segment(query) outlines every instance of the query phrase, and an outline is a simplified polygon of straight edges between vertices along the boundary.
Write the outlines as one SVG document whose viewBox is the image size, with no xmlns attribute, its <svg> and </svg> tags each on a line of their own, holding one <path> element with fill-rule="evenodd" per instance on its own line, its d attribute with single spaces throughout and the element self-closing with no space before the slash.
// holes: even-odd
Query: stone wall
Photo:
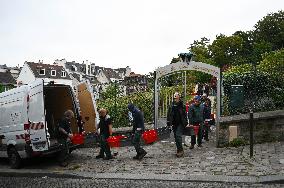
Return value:
<svg viewBox="0 0 284 188">
<path fill-rule="evenodd" d="M 284 141 L 284 110 L 278 110 L 276 111 L 262 112 L 258 113 L 254 113 L 254 143 L 259 143 L 277 141 Z M 223 147 L 228 145 L 231 140 L 235 137 L 240 138 L 245 142 L 249 143 L 250 130 L 249 121 L 249 114 L 244 114 L 240 115 L 230 116 L 225 117 L 221 117 L 220 121 L 220 125 L 218 133 L 219 134 L 217 142 L 217 147 Z"/>
</svg>

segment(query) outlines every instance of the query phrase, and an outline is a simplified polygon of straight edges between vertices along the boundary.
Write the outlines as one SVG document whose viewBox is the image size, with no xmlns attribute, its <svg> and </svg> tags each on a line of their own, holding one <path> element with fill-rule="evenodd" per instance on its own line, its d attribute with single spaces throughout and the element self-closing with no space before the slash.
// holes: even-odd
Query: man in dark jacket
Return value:
<svg viewBox="0 0 284 188">
<path fill-rule="evenodd" d="M 67 110 L 64 114 L 63 118 L 60 121 L 58 125 L 58 133 L 59 131 L 58 138 L 58 143 L 60 144 L 61 148 L 60 152 L 58 156 L 58 161 L 60 166 L 66 167 L 68 164 L 66 161 L 69 156 L 69 148 L 68 139 L 71 139 L 73 135 L 72 136 L 71 127 L 71 120 L 74 116 L 74 115 L 73 111 L 69 110 Z"/>
<path fill-rule="evenodd" d="M 198 146 L 198 147 L 202 147 L 202 135 L 204 118 L 203 115 L 203 110 L 201 105 L 200 104 L 200 100 L 201 100 L 200 96 L 195 96 L 193 101 L 195 102 L 190 106 L 188 114 L 189 123 L 188 127 L 192 127 L 193 128 L 194 126 L 198 126 L 197 142 Z M 194 136 L 191 136 L 191 144 L 190 149 L 193 149 L 195 144 L 196 144 L 196 135 L 192 135 Z"/>
<path fill-rule="evenodd" d="M 98 126 L 100 137 L 100 152 L 98 156 L 96 156 L 97 159 L 102 158 L 105 160 L 109 160 L 114 158 L 113 157 L 111 154 L 110 148 L 108 144 L 107 140 L 111 135 L 112 137 L 112 122 L 110 117 L 107 113 L 107 110 L 105 109 L 100 109 L 99 113 L 100 121 Z M 106 156 L 103 155 L 106 154 Z"/>
<path fill-rule="evenodd" d="M 180 95 L 177 91 L 174 95 L 174 101 L 168 110 L 167 119 L 167 126 L 172 127 L 174 134 L 175 141 L 177 149 L 176 157 L 182 157 L 184 154 L 182 143 L 182 139 L 183 131 L 186 125 L 187 125 L 187 121 L 186 116 L 185 107 L 180 99 Z"/>
<path fill-rule="evenodd" d="M 132 104 L 130 103 L 128 106 L 129 111 L 132 113 L 133 121 L 133 137 L 132 142 L 134 146 L 137 153 L 137 155 L 132 159 L 136 159 L 140 160 L 144 158 L 143 157 L 148 153 L 141 147 L 141 139 L 142 133 L 143 133 L 145 129 L 144 124 L 144 120 L 143 113 L 136 107 Z"/>
</svg>

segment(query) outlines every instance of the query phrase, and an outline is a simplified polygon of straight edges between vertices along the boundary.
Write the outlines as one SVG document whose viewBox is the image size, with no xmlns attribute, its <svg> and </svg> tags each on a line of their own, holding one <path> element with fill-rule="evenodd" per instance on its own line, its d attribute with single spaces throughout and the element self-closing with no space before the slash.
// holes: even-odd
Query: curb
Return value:
<svg viewBox="0 0 284 188">
<path fill-rule="evenodd" d="M 28 169 L 23 170 L 5 169 L 6 170 L 1 169 L 0 177 L 37 177 L 48 178 L 46 177 L 55 178 L 62 178 L 85 179 L 112 179 L 135 180 L 160 181 L 170 181 L 193 182 L 209 182 L 232 183 L 248 183 L 255 184 L 253 183 L 268 184 L 284 184 L 284 175 L 279 175 L 257 176 L 232 176 L 210 175 L 192 175 L 170 174 L 142 174 L 120 173 L 99 173 L 95 174 L 95 173 L 84 172 L 64 171 L 59 171 L 37 170 L 26 170 Z"/>
</svg>

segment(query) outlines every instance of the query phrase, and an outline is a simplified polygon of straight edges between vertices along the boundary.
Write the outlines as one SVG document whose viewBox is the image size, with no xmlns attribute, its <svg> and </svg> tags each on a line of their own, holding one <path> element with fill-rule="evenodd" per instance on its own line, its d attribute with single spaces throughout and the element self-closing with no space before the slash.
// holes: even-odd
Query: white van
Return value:
<svg viewBox="0 0 284 188">
<path fill-rule="evenodd" d="M 67 109 L 71 109 L 74 113 L 75 117 L 71 122 L 71 128 L 73 133 L 78 133 L 78 124 L 77 119 L 80 114 L 85 122 L 84 128 L 86 132 L 95 132 L 95 108 L 93 99 L 88 87 L 85 83 L 80 84 L 76 89 L 77 95 L 74 94 L 73 90 L 70 86 L 54 84 L 50 83 L 45 85 L 43 80 L 37 80 L 31 84 L 22 86 L 2 93 L 0 93 L 0 157 L 8 157 L 10 162 L 11 168 L 20 168 L 21 159 L 40 155 L 44 155 L 58 152 L 60 148 L 56 138 L 55 137 L 55 129 L 62 116 Z M 76 146 L 71 144 L 71 148 Z"/>
</svg>

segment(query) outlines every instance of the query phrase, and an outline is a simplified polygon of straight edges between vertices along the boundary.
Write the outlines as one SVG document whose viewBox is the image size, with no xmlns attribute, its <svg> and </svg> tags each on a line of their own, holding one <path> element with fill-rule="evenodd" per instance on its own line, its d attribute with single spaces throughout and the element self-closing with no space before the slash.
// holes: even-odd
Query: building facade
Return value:
<svg viewBox="0 0 284 188">
<path fill-rule="evenodd" d="M 73 86 L 72 84 L 72 80 L 69 75 L 67 71 L 61 66 L 57 65 L 45 64 L 41 61 L 39 63 L 29 62 L 25 62 L 17 80 L 18 85 L 25 84 L 29 84 L 34 81 L 38 79 L 43 79 L 45 83 L 52 82 L 56 83 L 57 84 L 61 84 Z"/>
<path fill-rule="evenodd" d="M 131 72 L 130 75 L 125 77 L 124 81 L 126 89 L 126 95 L 128 95 L 132 93 L 143 92 L 147 91 L 147 79 L 145 75 L 136 74 L 133 72 Z"/>
</svg>

